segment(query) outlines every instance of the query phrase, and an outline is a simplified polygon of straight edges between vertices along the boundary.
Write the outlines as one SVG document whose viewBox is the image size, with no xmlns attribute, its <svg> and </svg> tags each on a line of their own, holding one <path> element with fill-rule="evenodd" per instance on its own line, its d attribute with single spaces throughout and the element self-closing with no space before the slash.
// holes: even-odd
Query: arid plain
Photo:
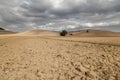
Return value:
<svg viewBox="0 0 120 80">
<path fill-rule="evenodd" d="M 30 35 L 17 34 L 13 35 L 1 35 L 0 38 L 0 80 L 120 80 L 120 37 L 77 37 L 79 36 L 74 37 L 70 37 L 70 36 L 65 37 L 55 36 L 57 37 L 48 36 Z"/>
</svg>

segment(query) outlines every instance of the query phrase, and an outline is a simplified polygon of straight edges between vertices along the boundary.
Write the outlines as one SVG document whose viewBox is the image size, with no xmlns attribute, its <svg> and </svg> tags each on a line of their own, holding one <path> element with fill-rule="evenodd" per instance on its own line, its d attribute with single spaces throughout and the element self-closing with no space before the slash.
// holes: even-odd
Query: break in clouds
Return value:
<svg viewBox="0 0 120 80">
<path fill-rule="evenodd" d="M 57 31 L 65 29 L 67 30 L 71 30 L 90 29 L 103 29 L 107 30 L 120 31 L 120 0 L 0 0 L 0 27 L 10 30 L 15 31 L 23 31 L 31 29 L 40 29 L 53 30 L 57 30 Z"/>
</svg>

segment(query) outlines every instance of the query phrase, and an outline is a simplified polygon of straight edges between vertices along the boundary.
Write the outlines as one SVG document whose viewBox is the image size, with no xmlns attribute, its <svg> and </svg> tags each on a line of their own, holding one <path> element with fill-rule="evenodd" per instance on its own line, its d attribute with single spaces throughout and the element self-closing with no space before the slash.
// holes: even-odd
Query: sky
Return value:
<svg viewBox="0 0 120 80">
<path fill-rule="evenodd" d="M 120 0 L 0 0 L 0 27 L 1 27 L 7 30 L 16 31 L 24 31 L 28 30 L 37 29 L 52 30 L 59 31 L 64 30 L 64 29 L 69 31 L 85 29 L 98 29 L 116 31 L 120 31 Z"/>
</svg>

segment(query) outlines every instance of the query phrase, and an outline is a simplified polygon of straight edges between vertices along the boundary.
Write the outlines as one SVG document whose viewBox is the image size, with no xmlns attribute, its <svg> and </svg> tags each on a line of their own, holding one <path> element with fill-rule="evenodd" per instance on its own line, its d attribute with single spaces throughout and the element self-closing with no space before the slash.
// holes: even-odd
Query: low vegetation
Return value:
<svg viewBox="0 0 120 80">
<path fill-rule="evenodd" d="M 60 33 L 60 36 L 65 36 L 69 33 L 65 30 L 62 30 Z"/>
</svg>

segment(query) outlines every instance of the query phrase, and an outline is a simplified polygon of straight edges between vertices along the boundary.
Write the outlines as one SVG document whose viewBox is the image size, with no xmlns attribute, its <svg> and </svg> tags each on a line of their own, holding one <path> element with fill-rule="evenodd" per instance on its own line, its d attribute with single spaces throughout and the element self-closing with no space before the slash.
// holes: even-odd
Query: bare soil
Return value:
<svg viewBox="0 0 120 80">
<path fill-rule="evenodd" d="M 0 80 L 120 80 L 120 37 L 92 37 L 81 38 L 77 37 L 50 37 L 30 36 L 0 36 Z"/>
</svg>

